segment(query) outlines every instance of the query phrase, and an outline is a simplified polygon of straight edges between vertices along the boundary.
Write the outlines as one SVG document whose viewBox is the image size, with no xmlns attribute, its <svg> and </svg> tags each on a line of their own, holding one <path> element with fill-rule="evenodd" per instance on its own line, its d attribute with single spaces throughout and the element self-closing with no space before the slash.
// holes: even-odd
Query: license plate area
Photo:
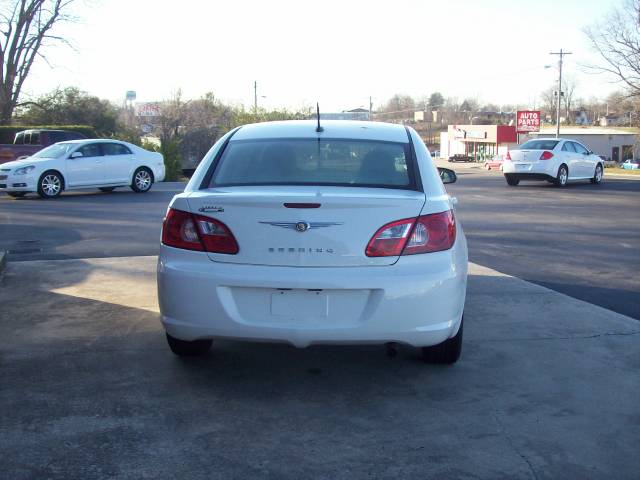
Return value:
<svg viewBox="0 0 640 480">
<path fill-rule="evenodd" d="M 329 313 L 329 298 L 327 294 L 320 290 L 279 290 L 271 294 L 271 314 L 275 316 L 304 318 L 315 317 L 327 317 Z"/>
</svg>

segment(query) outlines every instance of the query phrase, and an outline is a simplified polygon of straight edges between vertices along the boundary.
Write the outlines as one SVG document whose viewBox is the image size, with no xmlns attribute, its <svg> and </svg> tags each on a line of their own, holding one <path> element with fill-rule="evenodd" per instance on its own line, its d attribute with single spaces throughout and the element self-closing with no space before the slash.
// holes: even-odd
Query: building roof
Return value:
<svg viewBox="0 0 640 480">
<path fill-rule="evenodd" d="M 560 127 L 560 135 L 634 135 L 638 135 L 637 131 L 626 130 L 597 127 Z M 555 135 L 556 131 L 556 127 L 544 127 L 538 132 L 531 132 L 531 135 L 548 135 L 552 134 Z"/>
</svg>

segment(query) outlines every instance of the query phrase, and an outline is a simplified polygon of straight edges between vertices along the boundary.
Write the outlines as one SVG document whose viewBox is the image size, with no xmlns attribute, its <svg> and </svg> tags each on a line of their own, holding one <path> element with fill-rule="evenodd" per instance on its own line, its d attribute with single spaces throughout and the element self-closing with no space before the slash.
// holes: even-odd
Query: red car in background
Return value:
<svg viewBox="0 0 640 480">
<path fill-rule="evenodd" d="M 502 171 L 502 167 L 504 160 L 504 155 L 496 155 L 490 159 L 485 161 L 485 168 L 488 170 L 498 170 Z"/>
</svg>

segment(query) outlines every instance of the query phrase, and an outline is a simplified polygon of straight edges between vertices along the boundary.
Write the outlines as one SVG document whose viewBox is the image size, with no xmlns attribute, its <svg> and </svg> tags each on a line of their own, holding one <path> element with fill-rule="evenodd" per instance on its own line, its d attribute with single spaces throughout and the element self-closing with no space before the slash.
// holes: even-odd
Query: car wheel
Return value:
<svg viewBox="0 0 640 480">
<path fill-rule="evenodd" d="M 594 184 L 598 184 L 602 182 L 603 176 L 603 172 L 602 165 L 598 164 L 595 169 L 593 178 L 590 179 L 591 183 Z"/>
<path fill-rule="evenodd" d="M 516 186 L 519 184 L 520 180 L 517 176 L 510 174 L 504 174 L 506 181 L 509 186 Z"/>
<path fill-rule="evenodd" d="M 150 170 L 144 167 L 140 167 L 135 171 L 132 179 L 131 188 L 134 192 L 139 193 L 143 193 L 148 191 L 151 187 L 153 183 L 153 176 Z"/>
<path fill-rule="evenodd" d="M 64 186 L 63 180 L 60 174 L 54 171 L 48 171 L 43 173 L 38 182 L 38 193 L 41 198 L 49 199 L 58 197 L 62 191 Z"/>
<path fill-rule="evenodd" d="M 455 336 L 439 344 L 429 347 L 423 347 L 421 350 L 423 360 L 428 363 L 441 364 L 454 364 L 460 357 L 462 347 L 463 329 L 464 317 L 462 317 L 459 329 Z"/>
<path fill-rule="evenodd" d="M 113 191 L 114 191 L 115 187 L 100 187 L 99 190 L 105 193 L 109 193 Z"/>
<path fill-rule="evenodd" d="M 567 167 L 563 163 L 559 168 L 556 179 L 555 180 L 555 185 L 559 187 L 563 187 L 566 186 L 568 179 L 568 171 Z"/>
<path fill-rule="evenodd" d="M 489 164 L 485 164 L 485 166 L 486 170 L 490 171 L 491 169 L 490 165 Z"/>
<path fill-rule="evenodd" d="M 7 192 L 9 196 L 10 196 L 14 198 L 20 198 L 26 195 L 27 192 Z"/>
<path fill-rule="evenodd" d="M 203 355 L 208 352 L 212 344 L 212 340 L 206 339 L 191 341 L 180 340 L 166 333 L 167 341 L 172 352 L 179 356 L 198 356 Z"/>
</svg>

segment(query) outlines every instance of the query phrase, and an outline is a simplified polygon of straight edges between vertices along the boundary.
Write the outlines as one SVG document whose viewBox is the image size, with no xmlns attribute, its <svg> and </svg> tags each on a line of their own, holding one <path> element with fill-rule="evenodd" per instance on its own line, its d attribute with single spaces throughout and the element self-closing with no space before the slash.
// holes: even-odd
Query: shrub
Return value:
<svg viewBox="0 0 640 480">
<path fill-rule="evenodd" d="M 177 141 L 162 141 L 159 152 L 164 156 L 165 172 L 165 181 L 178 181 L 182 175 L 181 156 L 180 157 L 179 145 Z"/>
</svg>

